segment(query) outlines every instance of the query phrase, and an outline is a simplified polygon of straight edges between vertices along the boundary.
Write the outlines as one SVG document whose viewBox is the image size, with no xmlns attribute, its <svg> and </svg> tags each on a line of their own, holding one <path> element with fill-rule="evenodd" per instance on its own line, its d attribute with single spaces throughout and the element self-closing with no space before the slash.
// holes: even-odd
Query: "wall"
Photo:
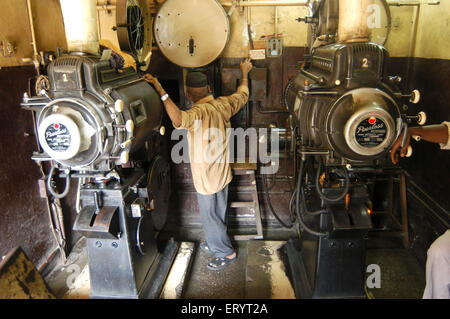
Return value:
<svg viewBox="0 0 450 319">
<path fill-rule="evenodd" d="M 20 103 L 24 92 L 28 91 L 36 75 L 36 71 L 31 63 L 26 63 L 21 59 L 33 57 L 31 30 L 29 23 L 27 4 L 27 0 L 0 0 L 2 10 L 0 22 L 0 41 L 7 40 L 15 44 L 16 50 L 11 56 L 5 57 L 0 54 L 0 98 L 2 102 L 0 109 L 0 113 L 3 123 L 0 127 L 0 155 L 3 159 L 0 164 L 0 200 L 2 204 L 0 210 L 0 257 L 16 246 L 21 246 L 38 269 L 44 265 L 49 257 L 55 250 L 57 245 L 52 232 L 46 201 L 39 196 L 38 180 L 42 177 L 38 166 L 30 158 L 32 154 L 37 148 L 33 128 L 31 112 L 20 109 Z M 36 43 L 38 51 L 54 51 L 57 47 L 66 48 L 62 19 L 59 10 L 59 0 L 30 0 L 36 32 Z"/>
<path fill-rule="evenodd" d="M 448 13 L 450 10 L 450 1 L 440 1 L 440 5 L 433 5 L 425 4 L 427 1 L 421 1 L 425 3 L 419 6 L 390 6 L 392 17 L 392 26 L 391 35 L 386 44 L 392 57 L 411 57 L 433 59 L 450 59 L 450 17 Z M 412 37 L 416 28 L 416 37 Z"/>
<path fill-rule="evenodd" d="M 0 42 L 7 40 L 15 44 L 16 50 L 11 56 L 4 57 L 0 53 L 0 67 L 8 66 L 31 65 L 21 59 L 26 58 L 33 58 L 33 54 L 32 35 L 29 20 L 28 9 L 26 0 L 0 0 L 0 5 L 2 9 L 0 24 Z M 55 51 L 58 46 L 63 49 L 67 48 L 64 31 L 62 17 L 60 10 L 59 0 L 29 0 L 31 5 L 31 9 L 35 31 L 37 51 Z"/>
<path fill-rule="evenodd" d="M 57 246 L 52 234 L 48 212 L 45 199 L 41 199 L 39 195 L 38 181 L 42 176 L 38 167 L 30 158 L 32 154 L 36 149 L 36 143 L 33 128 L 31 111 L 21 110 L 20 104 L 23 93 L 28 90 L 28 80 L 35 76 L 34 68 L 29 66 L 5 68 L 0 69 L 0 95 L 2 102 L 0 109 L 0 117 L 2 121 L 0 128 L 0 139 L 1 143 L 0 152 L 1 159 L 0 164 L 0 258 L 5 255 L 16 246 L 21 246 L 27 255 L 38 269 L 44 263 Z"/>
<path fill-rule="evenodd" d="M 392 36 L 386 44 L 393 58 L 391 64 L 391 73 L 401 75 L 405 80 L 403 86 L 409 91 L 413 89 L 420 89 L 422 96 L 421 103 L 409 107 L 408 114 L 416 114 L 420 111 L 426 111 L 428 118 L 428 124 L 438 124 L 445 120 L 450 120 L 450 96 L 448 88 L 450 84 L 450 23 L 450 1 L 440 1 L 440 5 L 431 5 L 423 4 L 419 7 L 391 7 L 393 18 Z M 400 165 L 404 167 L 410 175 L 408 179 L 408 210 L 410 229 L 411 248 L 420 261 L 424 264 L 426 260 L 426 252 L 435 239 L 446 231 L 450 226 L 450 199 L 448 195 L 450 186 L 450 169 L 448 165 L 450 158 L 450 152 L 440 150 L 438 145 L 425 142 L 413 142 L 414 153 L 411 158 L 402 160 Z"/>
<path fill-rule="evenodd" d="M 304 17 L 308 12 L 306 7 L 301 6 L 295 7 L 278 7 L 277 9 L 270 7 L 236 8 L 230 18 L 231 33 L 229 42 L 224 51 L 222 57 L 225 58 L 240 58 L 247 57 L 249 48 L 248 23 L 250 24 L 251 36 L 253 41 L 264 41 L 267 37 L 276 34 L 283 38 L 283 46 L 288 47 L 303 47 L 307 46 L 307 27 L 304 23 L 300 23 L 294 19 L 300 17 Z M 225 10 L 231 10 L 226 7 Z"/>
<path fill-rule="evenodd" d="M 392 57 L 406 57 L 411 56 L 422 58 L 450 59 L 450 34 L 449 30 L 450 16 L 441 14 L 450 11 L 450 1 L 440 1 L 440 5 L 430 5 L 424 4 L 420 6 L 418 17 L 416 45 L 411 41 L 411 37 L 414 32 L 417 6 L 390 6 L 392 17 L 392 26 L 391 33 L 386 45 Z M 0 66 L 25 65 L 21 58 L 33 56 L 31 30 L 28 21 L 27 0 L 0 0 L 3 19 L 0 20 L 0 41 L 7 40 L 16 44 L 16 53 L 9 57 L 0 56 Z M 271 7 L 254 7 L 249 10 L 245 8 L 238 8 L 233 11 L 230 21 L 232 31 L 229 42 L 223 54 L 224 58 L 243 57 L 247 55 L 248 44 L 247 19 L 250 20 L 253 40 L 258 40 L 263 36 L 275 34 L 275 9 Z M 36 36 L 37 51 L 54 51 L 57 47 L 66 48 L 65 37 L 60 9 L 59 0 L 30 0 Z M 296 7 L 278 7 L 277 31 L 282 34 L 285 47 L 299 47 L 306 46 L 307 40 L 307 24 L 296 22 L 296 18 L 305 16 L 308 12 L 306 6 Z M 111 28 L 115 23 L 115 0 L 98 0 L 99 6 L 108 2 L 110 10 L 99 10 L 99 28 L 102 39 L 107 39 L 117 46 L 117 39 Z M 152 0 L 148 0 L 152 11 L 156 13 L 157 7 Z M 225 7 L 226 12 L 231 9 Z M 159 4 L 165 2 L 160 0 Z"/>
</svg>

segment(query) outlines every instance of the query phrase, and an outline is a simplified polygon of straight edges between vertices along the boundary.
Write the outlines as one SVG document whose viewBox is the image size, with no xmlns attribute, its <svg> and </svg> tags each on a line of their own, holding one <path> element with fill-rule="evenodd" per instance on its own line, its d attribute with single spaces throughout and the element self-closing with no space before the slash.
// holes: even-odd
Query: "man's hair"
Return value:
<svg viewBox="0 0 450 319">
<path fill-rule="evenodd" d="M 209 91 L 207 86 L 201 87 L 190 87 L 188 86 L 186 87 L 187 91 L 192 98 L 194 102 L 200 100 L 209 95 Z"/>
</svg>

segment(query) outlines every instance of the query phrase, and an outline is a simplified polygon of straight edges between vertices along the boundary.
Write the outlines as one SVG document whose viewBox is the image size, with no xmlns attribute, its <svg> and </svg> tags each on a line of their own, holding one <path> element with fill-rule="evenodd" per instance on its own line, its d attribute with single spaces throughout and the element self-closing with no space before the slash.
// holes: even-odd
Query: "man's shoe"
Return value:
<svg viewBox="0 0 450 319">
<path fill-rule="evenodd" d="M 215 271 L 223 269 L 230 264 L 234 262 L 237 258 L 236 254 L 233 258 L 229 258 L 225 257 L 222 258 L 218 257 L 214 258 L 212 261 L 207 264 L 207 268 Z"/>
</svg>

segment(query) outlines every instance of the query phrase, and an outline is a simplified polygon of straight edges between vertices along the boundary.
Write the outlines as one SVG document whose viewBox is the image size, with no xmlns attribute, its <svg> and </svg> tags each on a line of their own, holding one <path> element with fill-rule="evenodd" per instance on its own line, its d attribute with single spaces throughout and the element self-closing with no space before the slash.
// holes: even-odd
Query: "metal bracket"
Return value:
<svg viewBox="0 0 450 319">
<path fill-rule="evenodd" d="M 16 52 L 16 48 L 15 44 L 7 40 L 2 40 L 0 43 L 0 47 L 2 56 L 5 57 L 10 57 Z"/>
<path fill-rule="evenodd" d="M 235 0 L 233 0 L 233 1 L 232 5 L 227 14 L 230 18 L 231 17 L 234 11 L 238 4 L 239 3 Z"/>
</svg>

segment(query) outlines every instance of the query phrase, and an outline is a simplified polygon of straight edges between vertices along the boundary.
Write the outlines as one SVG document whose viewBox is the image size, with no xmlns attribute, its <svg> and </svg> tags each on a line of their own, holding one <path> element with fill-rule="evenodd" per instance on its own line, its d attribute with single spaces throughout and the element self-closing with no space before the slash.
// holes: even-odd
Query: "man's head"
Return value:
<svg viewBox="0 0 450 319">
<path fill-rule="evenodd" d="M 208 84 L 207 77 L 206 75 L 200 72 L 189 72 L 186 77 L 187 97 L 195 103 L 196 102 L 202 99 L 210 94 L 210 88 Z"/>
</svg>

